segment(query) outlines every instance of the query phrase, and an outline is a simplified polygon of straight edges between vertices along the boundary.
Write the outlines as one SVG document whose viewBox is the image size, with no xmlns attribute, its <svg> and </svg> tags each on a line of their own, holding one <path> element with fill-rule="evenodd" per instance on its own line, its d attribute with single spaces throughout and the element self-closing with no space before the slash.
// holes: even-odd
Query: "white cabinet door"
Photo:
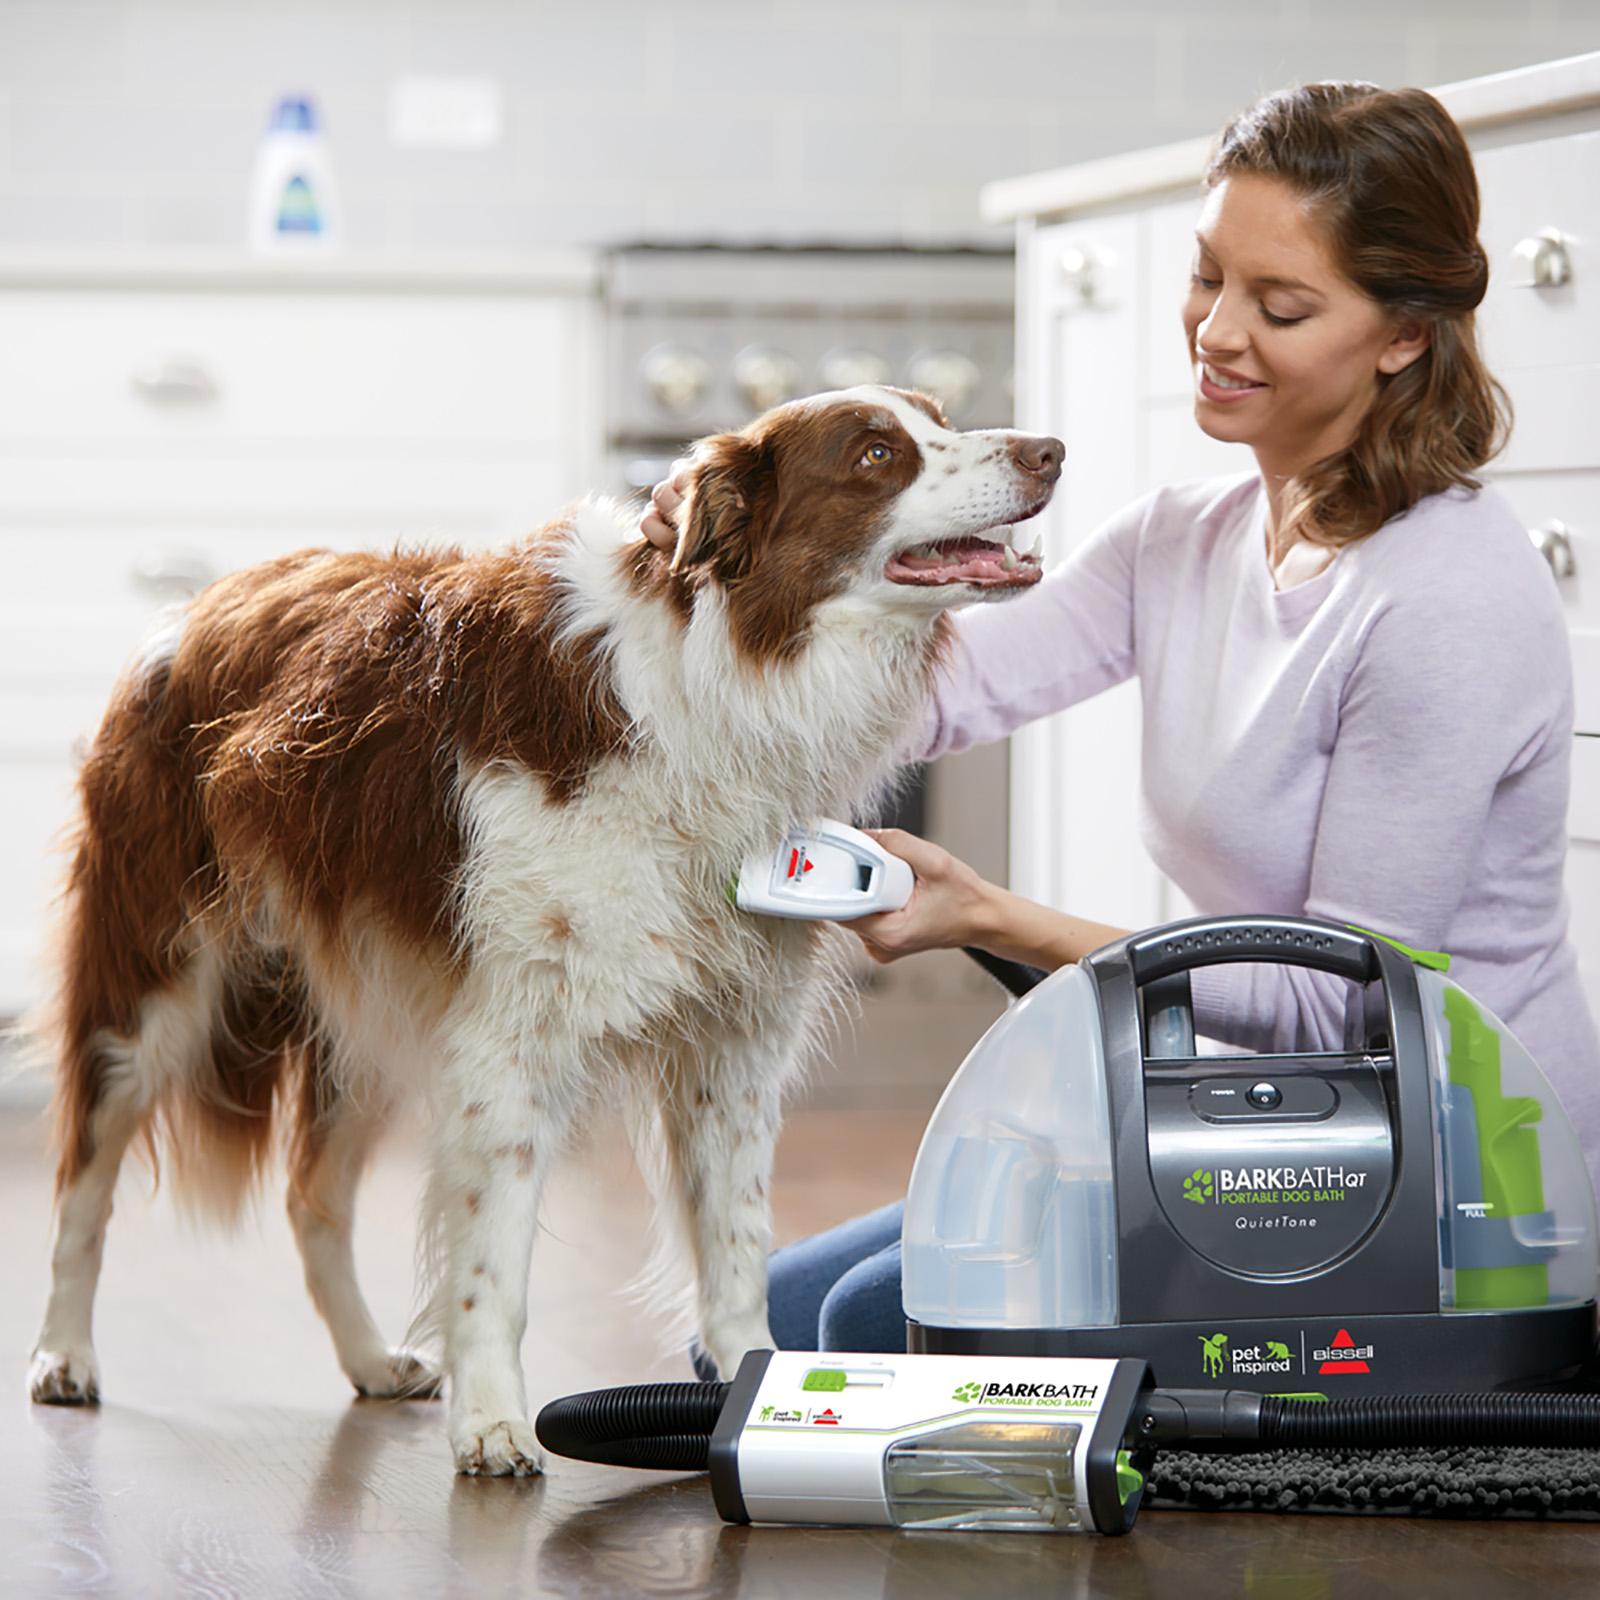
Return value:
<svg viewBox="0 0 1600 1600">
<path fill-rule="evenodd" d="M 1018 390 L 1019 426 L 1060 435 L 1068 448 L 1063 476 L 1045 527 L 1046 566 L 1054 566 L 1103 520 L 1136 498 L 1141 484 L 1139 240 L 1138 218 L 1129 215 L 1038 229 L 1024 240 L 1020 264 Z M 1141 718 L 1137 684 L 1130 683 L 1022 730 L 1012 738 L 1012 884 L 1019 892 L 1093 920 L 1134 927 L 1161 920 L 1162 879 L 1140 843 L 1138 785 Z"/>
</svg>

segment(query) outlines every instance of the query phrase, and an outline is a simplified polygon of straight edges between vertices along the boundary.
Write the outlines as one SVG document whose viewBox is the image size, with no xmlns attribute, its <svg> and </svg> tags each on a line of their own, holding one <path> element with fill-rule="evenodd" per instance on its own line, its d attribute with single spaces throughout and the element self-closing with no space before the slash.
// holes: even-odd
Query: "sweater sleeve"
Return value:
<svg viewBox="0 0 1600 1600">
<path fill-rule="evenodd" d="M 1411 592 L 1390 600 L 1355 643 L 1313 846 L 1305 915 L 1366 927 L 1418 948 L 1444 949 L 1473 872 L 1481 871 L 1492 802 L 1571 722 L 1571 668 L 1559 615 L 1549 615 L 1553 598 L 1524 583 L 1501 585 L 1485 573 L 1450 593 Z M 1206 1036 L 1254 1050 L 1330 1050 L 1342 1048 L 1348 986 L 1338 978 L 1304 969 L 1251 964 L 1198 970 L 1191 977 L 1197 1029 Z M 1523 825 L 1512 796 L 1512 805 L 1497 809 L 1498 826 Z"/>
<path fill-rule="evenodd" d="M 1137 548 L 1158 496 L 1143 497 L 1101 524 L 1061 566 L 1020 597 L 966 607 L 954 615 L 955 633 L 951 655 L 938 673 L 927 716 L 906 747 L 906 760 L 925 760 L 1004 737 L 1019 726 L 1068 707 L 1130 677 L 1134 671 L 1134 593 Z"/>
</svg>

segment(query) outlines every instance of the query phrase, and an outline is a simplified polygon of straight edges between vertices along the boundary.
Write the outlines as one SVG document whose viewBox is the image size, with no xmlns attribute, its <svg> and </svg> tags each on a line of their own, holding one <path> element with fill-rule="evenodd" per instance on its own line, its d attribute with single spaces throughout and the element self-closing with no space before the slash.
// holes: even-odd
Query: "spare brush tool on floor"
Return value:
<svg viewBox="0 0 1600 1600">
<path fill-rule="evenodd" d="M 1163 1390 L 1150 1387 L 1148 1366 L 1136 1359 L 749 1351 L 732 1382 L 663 1383 L 585 1393 L 552 1401 L 535 1419 L 539 1442 L 559 1455 L 617 1466 L 709 1471 L 716 1510 L 728 1522 L 890 1526 L 926 1530 L 1124 1533 L 1133 1527 L 1161 1444 L 1219 1443 L 1229 1448 L 1485 1445 L 1600 1446 L 1600 1396 L 1552 1394 L 1380 1396 L 1348 1400 L 1269 1396 L 1248 1390 Z M 1592 1473 L 1583 1483 L 1590 1509 L 1599 1503 Z"/>
<path fill-rule="evenodd" d="M 1443 975 L 1448 960 L 1339 923 L 1273 916 L 1194 919 L 1130 936 L 1048 976 L 972 952 L 1020 997 L 976 1044 L 934 1111 L 911 1175 L 902 1240 L 909 1356 L 749 1355 L 732 1386 L 667 1386 L 702 1420 L 608 1434 L 605 1457 L 563 1427 L 559 1401 L 538 1422 L 550 1449 L 633 1465 L 712 1466 L 720 1511 L 738 1518 L 1118 1531 L 1145 1500 L 1198 1504 L 1390 1506 L 1475 1513 L 1600 1510 L 1600 1397 L 1525 1392 L 1576 1382 L 1595 1351 L 1597 1252 L 1594 1195 L 1576 1136 L 1545 1076 L 1501 1021 Z M 1197 1053 L 1189 973 L 1233 962 L 1270 963 L 1344 978 L 1349 1001 L 1341 1050 L 1277 1055 Z M 1241 1448 L 1274 1450 L 1275 1479 L 1216 1453 Z M 668 1461 L 646 1461 L 664 1427 L 688 1440 Z M 1539 1480 L 1529 1446 L 1573 1452 Z M 1061 1392 L 1094 1388 L 1069 1416 Z M 1152 1451 L 1198 1441 L 1200 1451 Z"/>
</svg>

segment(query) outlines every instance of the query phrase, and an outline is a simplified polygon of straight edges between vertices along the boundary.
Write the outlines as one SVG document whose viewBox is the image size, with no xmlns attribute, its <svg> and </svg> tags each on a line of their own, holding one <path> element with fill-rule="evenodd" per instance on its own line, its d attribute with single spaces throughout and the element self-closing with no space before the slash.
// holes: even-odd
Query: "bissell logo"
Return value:
<svg viewBox="0 0 1600 1600">
<path fill-rule="evenodd" d="M 1346 1328 L 1340 1328 L 1337 1333 L 1330 1348 L 1314 1350 L 1313 1358 L 1321 1363 L 1317 1369 L 1319 1374 L 1358 1373 L 1370 1373 L 1369 1358 L 1373 1357 L 1374 1349 L 1372 1345 L 1356 1346 Z"/>
<path fill-rule="evenodd" d="M 813 1425 L 838 1425 L 841 1420 L 839 1414 L 835 1413 L 831 1407 L 812 1417 Z"/>
<path fill-rule="evenodd" d="M 791 880 L 797 877 L 803 877 L 805 873 L 814 869 L 814 863 L 807 860 L 801 849 L 792 848 L 786 875 Z"/>
</svg>

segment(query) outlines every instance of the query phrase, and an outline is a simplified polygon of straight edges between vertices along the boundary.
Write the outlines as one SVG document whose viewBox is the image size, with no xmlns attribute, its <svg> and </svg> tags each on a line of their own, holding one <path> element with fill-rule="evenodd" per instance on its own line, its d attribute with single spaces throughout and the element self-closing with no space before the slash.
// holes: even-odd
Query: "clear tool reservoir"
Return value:
<svg viewBox="0 0 1600 1600">
<path fill-rule="evenodd" d="M 1008 1010 L 975 1046 L 939 1101 L 919 1150 L 908 1190 L 903 1233 L 903 1299 L 908 1318 L 937 1327 L 1044 1328 L 1111 1326 L 1117 1319 L 1116 1233 L 1111 1135 L 1098 1001 L 1091 978 L 1078 965 L 1060 969 Z"/>
</svg>

